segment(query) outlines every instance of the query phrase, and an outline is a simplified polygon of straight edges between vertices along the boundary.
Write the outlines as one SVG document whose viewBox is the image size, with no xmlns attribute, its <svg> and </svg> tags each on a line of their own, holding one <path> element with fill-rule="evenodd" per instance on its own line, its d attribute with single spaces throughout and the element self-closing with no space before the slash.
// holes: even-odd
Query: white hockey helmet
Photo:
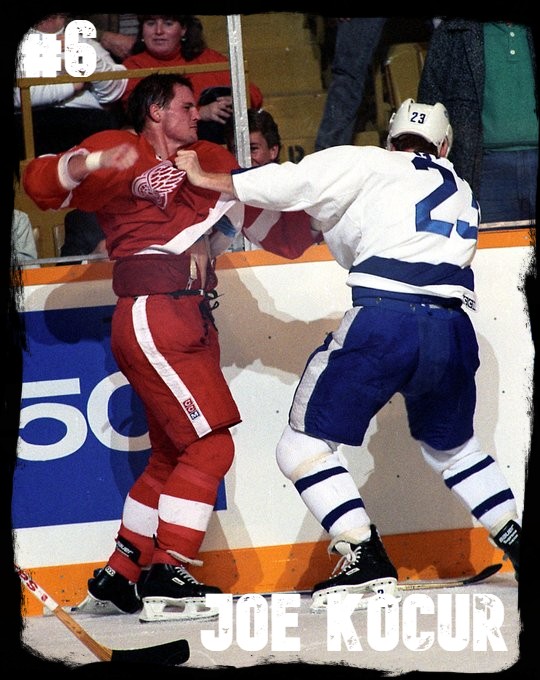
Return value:
<svg viewBox="0 0 540 680">
<path fill-rule="evenodd" d="M 435 145 L 439 154 L 445 139 L 448 143 L 448 155 L 453 141 L 453 133 L 448 113 L 444 105 L 438 102 L 432 105 L 418 103 L 410 98 L 402 102 L 397 111 L 393 113 L 390 119 L 387 141 L 387 146 L 389 150 L 392 140 L 404 134 L 414 134 L 420 136 Z"/>
</svg>

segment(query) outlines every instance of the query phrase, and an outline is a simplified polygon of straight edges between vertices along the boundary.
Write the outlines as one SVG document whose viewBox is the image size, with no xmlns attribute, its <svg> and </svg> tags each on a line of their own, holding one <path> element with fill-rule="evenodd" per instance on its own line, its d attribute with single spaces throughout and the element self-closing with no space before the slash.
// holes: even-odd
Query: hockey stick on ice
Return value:
<svg viewBox="0 0 540 680">
<path fill-rule="evenodd" d="M 500 563 L 490 565 L 481 571 L 468 577 L 460 577 L 451 579 L 425 580 L 413 580 L 402 582 L 398 582 L 397 586 L 398 590 L 416 590 L 465 586 L 483 581 L 499 571 L 503 565 Z"/>
<path fill-rule="evenodd" d="M 184 663 L 189 659 L 190 651 L 188 642 L 184 639 L 176 640 L 166 643 L 144 648 L 120 650 L 111 649 L 101 644 L 94 639 L 21 568 L 15 565 L 15 569 L 26 588 L 50 610 L 100 661 L 152 663 L 170 666 L 174 666 Z"/>
<path fill-rule="evenodd" d="M 479 572 L 470 576 L 446 579 L 418 580 L 401 581 L 397 583 L 398 590 L 409 590 L 432 589 L 438 588 L 467 586 L 485 580 L 499 571 L 502 567 L 502 563 L 497 563 L 488 566 Z M 294 593 L 302 595 L 312 595 L 312 590 L 298 590 L 296 591 L 282 591 L 288 593 Z M 257 593 L 264 597 L 271 597 L 275 592 Z M 238 599 L 245 594 L 238 594 L 233 596 L 233 599 Z"/>
</svg>

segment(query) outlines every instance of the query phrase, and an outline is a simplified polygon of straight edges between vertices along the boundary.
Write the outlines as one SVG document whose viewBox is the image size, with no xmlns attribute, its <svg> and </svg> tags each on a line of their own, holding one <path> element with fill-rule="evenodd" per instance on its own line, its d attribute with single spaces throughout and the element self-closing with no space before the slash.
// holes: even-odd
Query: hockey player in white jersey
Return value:
<svg viewBox="0 0 540 680">
<path fill-rule="evenodd" d="M 475 309 L 474 275 L 470 267 L 477 247 L 479 207 L 467 182 L 458 177 L 447 157 L 452 143 L 452 128 L 443 104 L 423 105 L 409 98 L 390 119 L 387 148 L 346 146 L 333 147 L 305 156 L 298 164 L 286 163 L 221 174 L 203 173 L 191 151 L 179 152 L 175 161 L 193 184 L 231 194 L 250 205 L 277 210 L 305 210 L 323 233 L 326 243 L 339 264 L 348 270 L 353 303 L 338 327 L 310 356 L 294 395 L 288 423 L 276 448 L 277 462 L 284 475 L 292 481 L 302 500 L 330 537 L 329 551 L 342 556 L 333 576 L 313 587 L 313 608 L 325 607 L 330 593 L 396 593 L 397 572 L 386 551 L 338 445 L 361 446 L 370 421 L 396 393 L 403 394 L 411 435 L 419 444 L 424 460 L 436 471 L 510 559 L 518 579 L 520 526 L 515 498 L 495 458 L 482 450 L 473 428 L 476 399 L 475 375 L 479 365 L 478 344 L 468 311 Z"/>
</svg>

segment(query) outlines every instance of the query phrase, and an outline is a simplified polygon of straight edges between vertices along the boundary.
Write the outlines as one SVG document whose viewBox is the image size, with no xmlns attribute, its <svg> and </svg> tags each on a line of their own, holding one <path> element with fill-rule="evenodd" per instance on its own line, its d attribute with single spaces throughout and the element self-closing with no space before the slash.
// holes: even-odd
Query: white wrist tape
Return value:
<svg viewBox="0 0 540 680">
<path fill-rule="evenodd" d="M 98 152 L 93 152 L 87 155 L 85 159 L 86 168 L 90 172 L 97 170 L 101 167 L 100 163 L 101 157 L 103 153 L 102 151 L 96 151 Z"/>
</svg>

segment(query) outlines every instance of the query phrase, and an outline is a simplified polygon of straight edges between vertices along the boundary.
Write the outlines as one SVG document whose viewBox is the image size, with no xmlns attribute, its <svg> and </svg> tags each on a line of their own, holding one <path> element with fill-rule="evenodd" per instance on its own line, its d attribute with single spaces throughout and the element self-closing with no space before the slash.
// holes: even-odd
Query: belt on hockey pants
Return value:
<svg viewBox="0 0 540 680">
<path fill-rule="evenodd" d="M 435 296 L 426 296 L 410 294 L 383 296 L 378 296 L 355 295 L 353 290 L 353 306 L 379 306 L 397 311 L 403 311 L 408 308 L 412 310 L 421 309 L 441 309 L 459 310 L 462 305 L 461 301 L 456 298 L 439 298 Z"/>
</svg>

